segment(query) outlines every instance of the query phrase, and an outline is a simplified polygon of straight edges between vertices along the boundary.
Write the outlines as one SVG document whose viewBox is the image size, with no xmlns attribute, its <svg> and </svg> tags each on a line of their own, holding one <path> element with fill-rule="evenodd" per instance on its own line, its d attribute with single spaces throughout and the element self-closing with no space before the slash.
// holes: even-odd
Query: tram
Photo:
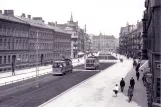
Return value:
<svg viewBox="0 0 161 107">
<path fill-rule="evenodd" d="M 60 60 L 56 60 L 53 62 L 52 69 L 52 75 L 64 75 L 70 72 L 71 74 L 73 70 L 73 68 L 72 61 L 69 59 L 58 59 Z"/>
<path fill-rule="evenodd" d="M 100 64 L 99 59 L 99 58 L 93 55 L 89 57 L 88 57 L 85 62 L 85 68 L 86 70 L 91 69 L 95 69 L 93 70 L 99 69 Z"/>
</svg>

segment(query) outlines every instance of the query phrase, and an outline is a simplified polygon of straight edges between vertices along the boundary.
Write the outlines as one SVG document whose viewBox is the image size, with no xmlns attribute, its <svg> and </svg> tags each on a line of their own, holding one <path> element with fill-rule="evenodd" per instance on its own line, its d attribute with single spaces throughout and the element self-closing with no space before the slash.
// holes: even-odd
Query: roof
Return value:
<svg viewBox="0 0 161 107">
<path fill-rule="evenodd" d="M 54 30 L 54 31 L 62 33 L 70 34 L 72 34 L 56 26 L 48 25 L 46 25 L 47 27 Z"/>
<path fill-rule="evenodd" d="M 6 20 L 10 21 L 24 24 L 29 24 L 27 23 L 26 22 L 21 20 L 14 16 L 9 16 L 2 14 L 0 14 L 0 19 Z"/>
<path fill-rule="evenodd" d="M 49 28 L 45 23 L 41 21 L 35 20 L 29 18 L 17 16 L 17 18 L 31 25 L 32 26 L 44 28 L 50 29 Z"/>
<path fill-rule="evenodd" d="M 93 55 L 88 57 L 89 58 L 97 58 L 98 60 L 98 57 Z"/>
</svg>

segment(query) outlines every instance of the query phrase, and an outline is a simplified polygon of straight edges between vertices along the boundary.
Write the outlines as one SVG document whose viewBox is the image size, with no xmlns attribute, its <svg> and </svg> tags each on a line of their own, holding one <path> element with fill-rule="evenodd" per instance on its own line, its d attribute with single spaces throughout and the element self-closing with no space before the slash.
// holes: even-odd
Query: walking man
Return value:
<svg viewBox="0 0 161 107">
<path fill-rule="evenodd" d="M 134 89 L 135 81 L 133 78 L 133 76 L 130 81 L 130 85 L 132 89 Z"/>
<path fill-rule="evenodd" d="M 136 74 L 137 80 L 139 80 L 140 75 L 139 70 Z"/>
<path fill-rule="evenodd" d="M 12 75 L 15 75 L 15 66 L 13 62 L 12 63 Z"/>
<path fill-rule="evenodd" d="M 131 86 L 129 86 L 128 93 L 129 103 L 132 99 L 133 95 L 133 88 L 132 90 Z"/>
<path fill-rule="evenodd" d="M 122 77 L 122 80 L 120 82 L 121 92 L 123 92 L 125 84 L 125 82 Z"/>
</svg>

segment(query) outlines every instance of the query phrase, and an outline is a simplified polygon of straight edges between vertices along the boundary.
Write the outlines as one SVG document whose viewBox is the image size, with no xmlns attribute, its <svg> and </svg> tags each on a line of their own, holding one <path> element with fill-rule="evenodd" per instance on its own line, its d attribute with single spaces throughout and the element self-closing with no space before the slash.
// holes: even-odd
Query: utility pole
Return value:
<svg viewBox="0 0 161 107">
<path fill-rule="evenodd" d="M 38 66 L 39 62 L 38 64 L 39 60 L 38 62 L 38 56 L 39 52 L 38 51 L 39 48 L 38 41 L 39 43 L 38 39 L 39 35 L 38 37 L 38 31 L 37 29 L 37 33 L 36 44 L 36 87 L 39 87 L 39 64 Z"/>
</svg>

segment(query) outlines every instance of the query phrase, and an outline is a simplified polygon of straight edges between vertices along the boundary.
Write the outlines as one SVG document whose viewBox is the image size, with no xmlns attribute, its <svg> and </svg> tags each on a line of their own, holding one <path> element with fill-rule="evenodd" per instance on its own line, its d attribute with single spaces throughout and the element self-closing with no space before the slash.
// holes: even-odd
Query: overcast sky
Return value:
<svg viewBox="0 0 161 107">
<path fill-rule="evenodd" d="M 72 12 L 74 21 L 78 21 L 79 27 L 84 28 L 85 23 L 87 26 L 87 33 L 93 34 L 97 34 L 96 35 L 100 33 L 100 31 L 104 34 L 110 35 L 114 35 L 116 37 L 120 36 L 119 35 L 120 27 L 126 25 L 127 21 L 131 24 L 136 24 L 137 20 L 141 20 L 142 18 L 143 12 L 145 8 L 144 7 L 144 1 L 146 0 L 0 0 L 0 10 L 8 9 L 12 9 L 15 10 L 15 15 L 19 15 L 19 16 L 23 13 L 29 14 L 33 17 L 40 16 L 44 19 L 46 23 L 50 21 L 56 21 L 59 23 L 65 23 L 70 20 L 71 12 Z"/>
</svg>

